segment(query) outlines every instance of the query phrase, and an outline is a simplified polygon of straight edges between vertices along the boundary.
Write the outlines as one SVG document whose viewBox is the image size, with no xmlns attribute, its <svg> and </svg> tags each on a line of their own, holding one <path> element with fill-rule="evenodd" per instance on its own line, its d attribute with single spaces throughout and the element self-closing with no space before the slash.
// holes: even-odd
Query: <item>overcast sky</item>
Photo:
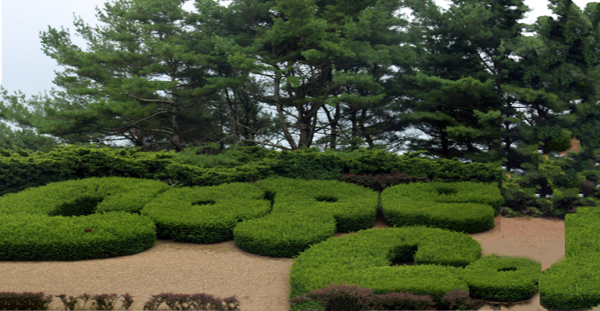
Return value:
<svg viewBox="0 0 600 311">
<path fill-rule="evenodd" d="M 47 31 L 49 26 L 59 30 L 63 27 L 69 29 L 72 42 L 84 50 L 86 41 L 75 35 L 74 14 L 81 17 L 85 23 L 94 26 L 98 23 L 95 7 L 103 9 L 107 0 L 0 0 L 1 23 L 0 27 L 1 39 L 1 71 L 0 84 L 12 94 L 17 91 L 23 92 L 29 99 L 33 95 L 43 94 L 55 86 L 52 82 L 55 77 L 54 71 L 60 72 L 64 71 L 65 67 L 58 66 L 55 60 L 44 54 L 41 48 L 40 31 Z M 525 4 L 532 9 L 520 23 L 533 24 L 539 16 L 546 15 L 556 17 L 548 7 L 549 2 L 541 0 L 524 0 Z M 447 10 L 452 2 L 447 0 L 435 0 L 437 5 Z M 575 4 L 583 11 L 589 1 L 583 0 L 574 0 Z M 184 6 L 184 10 L 195 11 L 193 4 L 195 0 L 190 0 Z M 404 9 L 400 12 L 405 14 L 405 18 L 412 20 L 409 9 Z M 222 1 L 221 5 L 228 5 L 231 1 Z"/>
</svg>

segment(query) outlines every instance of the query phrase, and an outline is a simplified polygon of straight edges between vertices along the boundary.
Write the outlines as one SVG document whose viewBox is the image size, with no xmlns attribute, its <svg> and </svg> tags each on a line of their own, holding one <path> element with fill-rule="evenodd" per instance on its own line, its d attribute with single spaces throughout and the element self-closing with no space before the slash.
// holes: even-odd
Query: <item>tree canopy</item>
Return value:
<svg viewBox="0 0 600 311">
<path fill-rule="evenodd" d="M 100 143 L 114 135 L 146 150 L 172 149 L 177 151 L 206 143 L 256 145 L 292 150 L 308 147 L 351 149 L 364 146 L 398 152 L 407 143 L 411 150 L 425 150 L 437 157 L 501 163 L 510 170 L 533 164 L 529 150 L 566 135 L 588 135 L 595 125 L 597 60 L 592 57 L 597 48 L 597 6 L 591 3 L 582 14 L 571 0 L 551 0 L 561 18 L 540 17 L 536 25 L 517 23 L 529 9 L 521 0 L 454 0 L 449 10 L 443 13 L 432 1 L 400 0 L 369 0 L 350 2 L 335 0 L 255 0 L 233 1 L 227 8 L 212 0 L 195 0 L 195 13 L 181 9 L 186 0 L 115 0 L 96 11 L 103 26 L 89 27 L 80 19 L 75 20 L 76 31 L 89 43 L 86 51 L 71 43 L 68 31 L 50 28 L 40 36 L 44 52 L 66 68 L 53 82 L 64 90 L 27 101 L 4 92 L 0 108 L 0 117 L 71 144 Z M 423 141 L 404 132 L 412 126 L 433 137 Z M 31 146 L 29 134 L 20 134 L 4 141 Z M 530 122 L 518 106 L 545 111 Z M 396 13 L 403 8 L 411 8 L 418 21 L 409 22 Z M 523 28 L 537 32 L 533 38 L 521 35 Z M 586 145 L 583 151 L 590 160 L 595 156 Z M 567 116 L 560 114 L 567 109 L 572 112 Z"/>
<path fill-rule="evenodd" d="M 166 146 L 180 152 L 189 143 L 211 134 L 220 125 L 211 114 L 221 99 L 218 94 L 225 84 L 236 82 L 240 78 L 218 76 L 211 72 L 223 62 L 222 55 L 214 55 L 215 43 L 206 33 L 187 30 L 193 14 L 182 9 L 184 0 L 133 0 L 105 4 L 104 12 L 97 10 L 99 20 L 108 26 L 91 28 L 80 19 L 75 20 L 76 31 L 88 42 L 88 50 L 84 51 L 71 43 L 68 31 L 50 28 L 41 34 L 43 52 L 53 58 L 61 65 L 69 67 L 63 72 L 57 74 L 54 83 L 66 91 L 51 91 L 52 98 L 47 96 L 42 100 L 35 98 L 25 104 L 14 97 L 9 97 L 10 109 L 3 109 L 5 117 L 18 123 L 36 127 L 40 132 L 60 137 L 70 143 L 101 142 L 108 136 L 120 136 L 136 146 L 147 148 L 156 145 L 159 150 Z M 33 106 L 35 112 L 29 112 L 25 106 Z"/>
</svg>

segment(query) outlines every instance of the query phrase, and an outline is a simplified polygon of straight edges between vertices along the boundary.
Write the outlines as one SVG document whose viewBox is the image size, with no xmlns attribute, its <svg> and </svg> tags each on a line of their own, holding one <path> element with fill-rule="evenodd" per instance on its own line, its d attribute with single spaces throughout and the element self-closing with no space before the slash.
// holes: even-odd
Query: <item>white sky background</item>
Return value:
<svg viewBox="0 0 600 311">
<path fill-rule="evenodd" d="M 98 24 L 95 7 L 103 9 L 107 0 L 0 0 L 0 14 L 1 18 L 0 29 L 1 38 L 0 43 L 0 66 L 1 70 L 0 83 L 11 95 L 18 91 L 23 92 L 28 100 L 33 95 L 40 95 L 50 91 L 51 87 L 58 88 L 52 82 L 55 77 L 54 71 L 61 72 L 66 68 L 57 65 L 56 61 L 43 53 L 41 43 L 40 32 L 47 31 L 49 26 L 59 30 L 63 27 L 69 30 L 73 44 L 85 49 L 86 41 L 76 35 L 74 23 L 74 14 L 81 17 L 85 23 L 93 27 Z M 525 0 L 524 3 L 532 9 L 521 22 L 531 24 L 535 22 L 539 16 L 543 15 L 556 17 L 547 6 L 550 2 L 542 0 Z M 445 11 L 450 7 L 451 1 L 447 0 L 434 0 Z M 409 21 L 413 20 L 410 9 L 403 9 L 399 12 Z M 574 0 L 573 2 L 583 11 L 589 0 Z M 189 0 L 183 7 L 189 11 L 195 11 L 194 0 Z M 221 1 L 221 5 L 226 6 L 231 1 Z M 321 120 L 326 120 L 325 116 L 321 113 Z M 422 133 L 420 137 L 424 138 L 429 137 Z M 287 141 L 281 143 L 288 147 Z M 19 128 L 11 124 L 12 129 Z M 533 35 L 529 33 L 524 35 Z"/>
</svg>

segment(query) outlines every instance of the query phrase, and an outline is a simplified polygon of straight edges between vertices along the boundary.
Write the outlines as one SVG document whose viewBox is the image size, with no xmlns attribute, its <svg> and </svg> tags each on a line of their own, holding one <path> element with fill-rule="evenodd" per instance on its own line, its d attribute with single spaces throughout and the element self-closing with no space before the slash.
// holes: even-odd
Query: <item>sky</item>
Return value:
<svg viewBox="0 0 600 311">
<path fill-rule="evenodd" d="M 48 31 L 49 26 L 59 30 L 63 27 L 69 30 L 73 44 L 85 49 L 87 42 L 75 34 L 74 15 L 80 16 L 85 23 L 93 27 L 99 24 L 96 14 L 96 7 L 103 9 L 107 0 L 0 0 L 0 32 L 1 36 L 0 45 L 0 83 L 11 95 L 18 91 L 23 92 L 28 100 L 33 95 L 49 94 L 51 87 L 58 88 L 53 83 L 55 72 L 63 72 L 65 67 L 59 66 L 56 61 L 43 53 L 40 37 L 41 31 Z M 548 7 L 549 2 L 538 0 L 525 0 L 524 3 L 532 9 L 521 22 L 531 24 L 535 22 L 538 17 L 543 15 L 556 17 Z M 434 0 L 444 11 L 450 7 L 451 1 L 447 0 Z M 194 0 L 188 0 L 182 8 L 189 11 L 195 11 Z M 583 11 L 589 0 L 574 0 L 575 4 Z M 407 19 L 412 21 L 411 9 L 403 9 L 399 11 Z M 232 1 L 221 1 L 221 5 L 226 6 Z M 422 133 L 420 137 L 424 138 L 429 137 Z M 19 128 L 9 123 L 13 129 Z M 420 132 L 415 129 L 409 132 Z"/>
</svg>

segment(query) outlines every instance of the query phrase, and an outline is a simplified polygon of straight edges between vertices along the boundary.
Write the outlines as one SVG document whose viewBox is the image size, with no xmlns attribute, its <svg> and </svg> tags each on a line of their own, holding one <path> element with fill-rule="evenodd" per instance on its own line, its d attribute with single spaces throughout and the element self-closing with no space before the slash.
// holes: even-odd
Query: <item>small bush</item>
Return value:
<svg viewBox="0 0 600 311">
<path fill-rule="evenodd" d="M 428 295 L 415 295 L 415 294 L 400 292 L 402 293 L 390 293 L 382 295 L 375 295 L 373 302 L 375 310 L 437 310 L 434 308 L 435 304 L 432 297 Z"/>
<path fill-rule="evenodd" d="M 391 174 L 377 174 L 379 175 L 367 174 L 358 175 L 356 174 L 345 174 L 337 180 L 350 183 L 351 183 L 363 186 L 371 189 L 375 191 L 380 192 L 384 190 L 385 188 L 401 184 L 405 184 L 415 182 L 430 182 L 435 180 L 431 180 L 426 177 L 419 177 L 415 178 L 405 173 L 399 172 Z"/>
<path fill-rule="evenodd" d="M 117 299 L 117 295 L 115 294 L 99 294 L 101 295 L 97 295 L 93 296 L 92 306 L 91 306 L 93 310 L 113 310 Z"/>
<path fill-rule="evenodd" d="M 15 292 L 0 292 L 0 310 L 48 310 L 48 307 L 52 300 L 52 294 L 46 297 L 43 292 L 36 293 L 30 292 L 17 293 Z"/>
<path fill-rule="evenodd" d="M 580 190 L 584 195 L 585 197 L 589 197 L 595 195 L 597 189 L 596 186 L 596 182 L 595 182 L 591 180 L 587 180 L 580 186 Z"/>
<path fill-rule="evenodd" d="M 570 148 L 571 146 L 571 137 L 562 137 L 554 139 L 551 141 L 547 143 L 544 149 L 544 153 L 547 154 L 552 151 L 556 151 L 561 152 L 566 150 Z"/>
<path fill-rule="evenodd" d="M 368 288 L 362 288 L 357 285 L 348 285 L 342 284 L 336 285 L 332 285 L 318 290 L 311 291 L 304 295 L 295 297 L 289 301 L 292 306 L 306 303 L 312 300 L 316 300 L 324 306 L 326 311 L 352 311 L 375 310 L 436 310 L 434 301 L 432 297 L 428 295 L 418 295 L 404 292 L 398 293 L 391 293 L 379 295 L 374 295 L 372 289 Z"/>
<path fill-rule="evenodd" d="M 205 310 L 230 311 L 239 310 L 240 303 L 234 296 L 221 299 L 208 294 L 184 294 L 163 293 L 156 295 L 152 295 L 152 298 L 144 305 L 143 310 L 157 310 L 160 305 L 164 302 L 166 304 L 173 310 Z"/>
<path fill-rule="evenodd" d="M 443 308 L 449 310 L 477 310 L 482 307 L 485 303 L 481 300 L 475 300 L 470 298 L 468 292 L 463 290 L 458 289 L 454 289 L 445 295 L 441 298 L 441 303 Z"/>
<path fill-rule="evenodd" d="M 325 287 L 321 289 L 311 291 L 306 294 L 307 297 L 317 300 L 325 307 L 325 311 L 361 311 L 370 309 L 370 301 L 374 290 L 367 288 L 361 288 L 356 285 L 344 285 L 346 284 L 333 285 L 333 284 L 329 287 Z"/>
</svg>

